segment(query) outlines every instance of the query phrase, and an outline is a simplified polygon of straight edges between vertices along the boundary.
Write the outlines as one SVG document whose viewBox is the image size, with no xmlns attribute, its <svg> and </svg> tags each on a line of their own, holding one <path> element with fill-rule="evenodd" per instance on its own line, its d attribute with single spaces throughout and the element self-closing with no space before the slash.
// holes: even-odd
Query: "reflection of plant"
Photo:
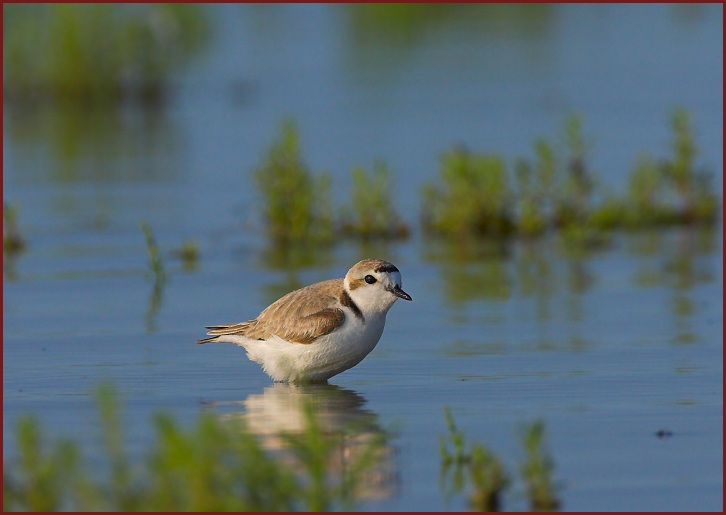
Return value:
<svg viewBox="0 0 726 515">
<path fill-rule="evenodd" d="M 273 242 L 280 245 L 330 242 L 333 237 L 332 217 L 328 201 L 328 194 L 330 179 L 328 175 L 314 176 L 302 160 L 300 149 L 298 130 L 293 121 L 288 119 L 282 123 L 280 136 L 269 148 L 264 163 L 255 170 L 254 176 L 265 201 L 264 210 L 268 233 Z"/>
<path fill-rule="evenodd" d="M 360 236 L 365 239 L 372 238 L 402 238 L 408 236 L 409 232 L 408 227 L 400 219 L 394 208 L 390 190 L 390 174 L 385 162 L 379 161 L 374 164 L 372 175 L 368 175 L 363 167 L 357 167 L 352 170 L 353 186 L 351 206 L 343 213 L 343 231 L 348 234 Z"/>
<path fill-rule="evenodd" d="M 139 6 L 116 4 L 52 4 L 43 5 L 4 6 L 4 57 L 6 94 L 12 99 L 37 101 L 38 97 L 81 104 L 113 103 L 130 98 L 147 103 L 159 103 L 168 92 L 170 74 L 199 47 L 206 36 L 206 24 L 200 6 L 188 4 L 158 4 Z"/>
<path fill-rule="evenodd" d="M 285 433 L 281 435 L 297 461 L 299 474 L 299 480 L 302 487 L 302 496 L 308 511 L 330 511 L 339 504 L 346 509 L 352 508 L 356 491 L 362 491 L 361 485 L 366 475 L 379 462 L 384 444 L 383 435 L 378 433 L 365 443 L 365 447 L 359 452 L 351 453 L 339 481 L 333 481 L 330 473 L 331 459 L 339 445 L 338 441 L 325 433 L 310 403 L 306 403 L 303 410 L 307 428 L 302 434 Z"/>
</svg>

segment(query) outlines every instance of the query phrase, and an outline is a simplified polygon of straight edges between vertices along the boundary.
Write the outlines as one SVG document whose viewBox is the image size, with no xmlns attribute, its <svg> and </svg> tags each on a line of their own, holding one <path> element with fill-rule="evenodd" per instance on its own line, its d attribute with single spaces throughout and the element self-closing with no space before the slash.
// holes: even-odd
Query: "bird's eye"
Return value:
<svg viewBox="0 0 726 515">
<path fill-rule="evenodd" d="M 364 279 L 367 284 L 373 284 L 376 282 L 376 278 L 374 276 L 370 275 L 366 275 Z"/>
</svg>

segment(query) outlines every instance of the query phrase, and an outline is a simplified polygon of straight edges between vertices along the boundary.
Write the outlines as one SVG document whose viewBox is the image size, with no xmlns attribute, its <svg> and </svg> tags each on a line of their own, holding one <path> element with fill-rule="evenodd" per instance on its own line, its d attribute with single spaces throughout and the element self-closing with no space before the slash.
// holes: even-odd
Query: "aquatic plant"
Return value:
<svg viewBox="0 0 726 515">
<path fill-rule="evenodd" d="M 639 155 L 628 179 L 628 191 L 623 199 L 614 198 L 608 199 L 592 212 L 590 218 L 594 225 L 610 228 L 622 227 L 631 228 L 652 227 L 694 223 L 712 223 L 716 218 L 721 205 L 712 187 L 712 174 L 707 170 L 696 170 L 696 161 L 697 151 L 688 113 L 682 108 L 676 108 L 672 115 L 671 122 L 673 133 L 672 155 L 668 159 L 657 160 L 647 153 Z"/>
<path fill-rule="evenodd" d="M 422 209 L 422 220 L 424 228 L 427 232 L 452 237 L 465 238 L 471 236 L 489 236 L 496 237 L 510 235 L 515 228 L 509 207 L 511 200 L 511 193 L 508 188 L 505 164 L 502 158 L 493 154 L 473 154 L 463 147 L 447 151 L 442 157 L 440 169 L 441 184 L 426 184 L 422 190 L 424 205 Z"/>
<path fill-rule="evenodd" d="M 302 159 L 297 126 L 291 119 L 284 119 L 281 125 L 279 138 L 272 143 L 268 150 L 264 162 L 254 170 L 254 177 L 258 187 L 264 198 L 263 210 L 268 235 L 275 244 L 283 246 L 293 244 L 318 243 L 327 243 L 332 241 L 334 233 L 333 226 L 333 217 L 329 202 L 330 178 L 328 174 L 313 175 Z"/>
<path fill-rule="evenodd" d="M 368 45 L 386 45 L 390 48 L 397 49 L 403 45 L 410 46 L 419 45 L 425 39 L 424 35 L 449 30 L 452 25 L 460 26 L 457 21 L 465 20 L 471 29 L 488 33 L 494 29 L 510 31 L 517 35 L 536 33 L 552 16 L 552 6 L 547 4 L 469 3 L 351 3 L 346 5 L 351 35 L 358 41 L 363 41 Z M 397 45 L 390 45 L 390 41 L 395 41 Z"/>
<path fill-rule="evenodd" d="M 199 246 L 197 242 L 193 240 L 190 240 L 183 242 L 181 246 L 172 253 L 182 261 L 182 266 L 185 271 L 193 271 L 197 269 L 199 264 Z"/>
<path fill-rule="evenodd" d="M 718 199 L 711 189 L 711 177 L 709 173 L 697 170 L 695 166 L 697 151 L 692 130 L 689 113 L 683 108 L 679 107 L 674 110 L 671 119 L 671 124 L 673 131 L 673 156 L 664 164 L 663 171 L 664 175 L 679 197 L 680 203 L 680 220 L 685 223 L 706 221 L 711 222 L 715 220 L 719 207 Z"/>
<path fill-rule="evenodd" d="M 166 274 L 161 256 L 161 254 L 152 230 L 148 222 L 142 220 L 141 227 L 145 238 L 150 269 L 152 271 L 155 281 L 164 281 L 166 278 Z"/>
<path fill-rule="evenodd" d="M 555 466 L 553 459 L 545 447 L 545 423 L 541 420 L 537 420 L 521 427 L 520 434 L 522 442 L 526 455 L 520 466 L 520 472 L 524 481 L 530 505 L 531 511 L 553 511 L 559 509 L 560 503 L 557 494 L 558 485 L 553 480 L 553 474 Z"/>
<path fill-rule="evenodd" d="M 238 419 L 222 419 L 209 413 L 202 413 L 191 427 L 183 428 L 170 414 L 157 414 L 154 420 L 155 442 L 141 462 L 132 462 L 125 445 L 116 392 L 109 384 L 103 384 L 96 393 L 103 447 L 103 473 L 90 472 L 77 441 L 65 439 L 50 443 L 36 418 L 26 416 L 20 418 L 16 427 L 17 455 L 3 466 L 4 511 L 277 511 L 349 509 L 354 506 L 356 488 L 374 464 L 382 442 L 373 438 L 348 461 L 343 475 L 331 474 L 331 454 L 337 444 L 323 430 L 309 408 L 305 413 L 305 428 L 301 434 L 281 433 L 280 438 L 287 444 L 294 462 L 286 462 L 282 454 L 267 451 L 255 435 Z"/>
<path fill-rule="evenodd" d="M 64 4 L 4 5 L 4 91 L 6 99 L 32 105 L 41 100 L 88 105 L 114 104 L 127 99 L 149 104 L 158 104 L 169 92 L 171 75 L 201 47 L 207 36 L 208 30 L 203 6 L 190 4 Z"/>
<path fill-rule="evenodd" d="M 154 318 L 162 303 L 164 287 L 167 281 L 167 276 L 158 246 L 152 230 L 150 226 L 146 221 L 141 221 L 141 227 L 145 237 L 149 261 L 149 265 L 154 282 L 145 319 L 147 331 L 154 332 Z"/>
<path fill-rule="evenodd" d="M 467 448 L 465 434 L 457 428 L 450 410 L 446 408 L 445 415 L 448 432 L 447 436 L 440 436 L 439 443 L 439 449 L 441 457 L 441 478 L 445 489 L 449 494 L 461 492 L 468 483 L 472 484 L 469 499 L 469 506 L 474 511 L 499 511 L 501 504 L 501 497 L 508 486 L 510 481 L 499 459 L 494 455 L 482 443 L 475 443 Z M 448 445 L 452 447 L 451 452 Z"/>
<path fill-rule="evenodd" d="M 623 224 L 627 227 L 652 226 L 669 224 L 677 222 L 677 213 L 664 202 L 667 186 L 663 169 L 650 154 L 642 154 L 637 157 L 635 165 L 629 176 L 627 197 L 622 206 Z"/>
<path fill-rule="evenodd" d="M 374 238 L 391 239 L 406 238 L 410 232 L 408 227 L 399 217 L 394 207 L 391 197 L 391 183 L 389 169 L 385 162 L 379 160 L 374 163 L 372 172 L 370 176 L 363 167 L 354 167 L 351 173 L 352 179 L 352 198 L 349 206 L 342 211 L 342 230 L 344 234 L 360 237 L 366 239 Z"/>
<path fill-rule="evenodd" d="M 444 408 L 448 432 L 446 436 L 441 435 L 439 441 L 439 450 L 441 457 L 441 469 L 440 474 L 442 485 L 448 497 L 469 488 L 469 506 L 474 511 L 500 511 L 502 497 L 511 484 L 511 480 L 500 460 L 480 442 L 467 446 L 466 437 L 462 431 L 457 428 L 449 408 Z M 554 461 L 544 446 L 545 432 L 544 422 L 540 420 L 521 425 L 520 434 L 525 453 L 525 458 L 519 469 L 529 503 L 532 511 L 556 511 L 560 506 L 560 501 L 557 495 L 558 485 L 553 481 Z"/>
<path fill-rule="evenodd" d="M 3 208 L 3 220 L 4 224 L 3 239 L 3 252 L 9 254 L 16 254 L 24 250 L 26 245 L 25 240 L 21 235 L 17 223 L 17 213 L 15 207 L 4 201 Z"/>
<path fill-rule="evenodd" d="M 551 225 L 550 214 L 553 210 L 556 182 L 556 163 L 554 150 L 550 144 L 543 139 L 538 139 L 535 143 L 536 162 L 533 169 L 529 162 L 523 159 L 516 160 L 515 171 L 517 182 L 517 192 L 519 203 L 519 210 L 516 224 L 518 233 L 527 236 L 533 236 L 541 234 Z"/>
<path fill-rule="evenodd" d="M 555 208 L 555 222 L 558 227 L 566 227 L 572 225 L 580 225 L 587 222 L 590 212 L 590 201 L 595 185 L 593 174 L 588 165 L 588 154 L 592 146 L 591 142 L 587 140 L 583 133 L 581 118 L 576 114 L 572 114 L 565 120 L 564 139 L 566 150 L 565 167 Z"/>
</svg>

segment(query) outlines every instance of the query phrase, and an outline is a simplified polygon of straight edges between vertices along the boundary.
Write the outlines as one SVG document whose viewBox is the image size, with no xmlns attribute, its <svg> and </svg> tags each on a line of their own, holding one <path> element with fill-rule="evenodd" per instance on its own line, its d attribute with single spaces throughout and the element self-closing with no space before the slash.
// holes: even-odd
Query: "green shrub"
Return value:
<svg viewBox="0 0 726 515">
<path fill-rule="evenodd" d="M 199 265 L 199 259 L 200 255 L 198 243 L 194 240 L 187 240 L 177 249 L 174 251 L 174 255 L 178 257 L 182 262 L 182 266 L 185 271 L 191 272 L 197 269 Z"/>
<path fill-rule="evenodd" d="M 332 242 L 333 237 L 333 219 L 328 199 L 329 195 L 330 177 L 326 174 L 314 176 L 302 160 L 299 142 L 298 129 L 292 120 L 287 119 L 282 122 L 279 138 L 270 146 L 264 161 L 254 172 L 254 177 L 264 199 L 263 211 L 269 237 L 277 245 Z"/>
<path fill-rule="evenodd" d="M 582 225 L 589 217 L 591 206 L 591 199 L 595 186 L 593 174 L 588 165 L 588 154 L 592 145 L 583 135 L 581 118 L 577 115 L 573 114 L 566 119 L 564 131 L 564 140 L 567 151 L 564 172 L 556 205 L 555 222 L 559 227 L 566 227 L 572 225 Z"/>
<path fill-rule="evenodd" d="M 445 413 L 448 431 L 448 438 L 440 435 L 439 444 L 439 449 L 441 457 L 441 478 L 444 489 L 449 495 L 460 492 L 470 483 L 469 505 L 472 511 L 499 511 L 501 504 L 501 497 L 509 485 L 510 481 L 499 459 L 488 450 L 483 444 L 474 443 L 467 450 L 465 434 L 456 427 L 451 411 L 446 408 Z M 451 444 L 452 450 L 448 450 Z"/>
<path fill-rule="evenodd" d="M 692 131 L 690 117 L 687 111 L 680 107 L 675 109 L 672 115 L 673 143 L 673 154 L 670 160 L 664 165 L 664 173 L 667 179 L 674 189 L 679 197 L 681 208 L 681 221 L 685 223 L 696 222 L 712 222 L 716 219 L 719 208 L 719 201 L 712 189 L 711 182 L 711 174 L 706 171 L 700 171 L 695 168 L 697 149 Z"/>
<path fill-rule="evenodd" d="M 556 168 L 554 149 L 544 140 L 540 139 L 535 144 L 536 162 L 534 170 L 527 160 L 520 159 L 516 162 L 515 169 L 518 187 L 517 192 L 519 203 L 519 211 L 517 221 L 517 229 L 519 234 L 526 236 L 532 236 L 541 234 L 551 225 L 550 214 L 553 208 L 555 188 Z"/>
<path fill-rule="evenodd" d="M 351 174 L 353 180 L 352 199 L 349 207 L 342 212 L 342 229 L 345 234 L 361 237 L 365 239 L 376 238 L 388 239 L 405 238 L 410 234 L 407 226 L 400 218 L 395 210 L 391 195 L 391 185 L 389 169 L 385 163 L 381 161 L 374 162 L 372 174 L 368 175 L 363 167 L 355 167 Z"/>
<path fill-rule="evenodd" d="M 648 155 L 640 155 L 629 177 L 628 194 L 625 201 L 623 226 L 632 227 L 652 227 L 687 223 L 712 222 L 716 219 L 720 206 L 719 200 L 712 188 L 712 174 L 705 170 L 696 170 L 697 151 L 688 114 L 683 108 L 677 108 L 672 115 L 673 142 L 671 158 L 658 162 Z"/>
<path fill-rule="evenodd" d="M 560 503 L 556 492 L 558 488 L 553 479 L 554 461 L 545 447 L 545 426 L 543 421 L 538 420 L 530 424 L 524 425 L 521 429 L 521 436 L 526 455 L 520 466 L 521 475 L 525 483 L 528 498 L 530 502 L 531 511 L 553 511 L 559 509 Z"/>
<path fill-rule="evenodd" d="M 425 229 L 429 232 L 446 236 L 464 238 L 470 236 L 505 236 L 511 234 L 515 228 L 509 207 L 513 196 L 508 188 L 506 170 L 504 162 L 499 156 L 488 154 L 474 154 L 464 149 L 454 149 L 444 154 L 441 161 L 440 174 L 441 184 L 426 184 L 423 191 L 424 203 L 422 218 Z"/>
</svg>

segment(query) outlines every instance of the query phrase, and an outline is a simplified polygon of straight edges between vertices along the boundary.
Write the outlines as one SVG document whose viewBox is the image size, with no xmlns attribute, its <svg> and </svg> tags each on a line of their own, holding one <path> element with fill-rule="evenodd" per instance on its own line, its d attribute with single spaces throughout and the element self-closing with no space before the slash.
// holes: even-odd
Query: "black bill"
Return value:
<svg viewBox="0 0 726 515">
<path fill-rule="evenodd" d="M 404 291 L 397 285 L 390 291 L 394 294 L 394 295 L 398 297 L 408 301 L 412 301 L 412 300 L 411 296 Z"/>
</svg>

